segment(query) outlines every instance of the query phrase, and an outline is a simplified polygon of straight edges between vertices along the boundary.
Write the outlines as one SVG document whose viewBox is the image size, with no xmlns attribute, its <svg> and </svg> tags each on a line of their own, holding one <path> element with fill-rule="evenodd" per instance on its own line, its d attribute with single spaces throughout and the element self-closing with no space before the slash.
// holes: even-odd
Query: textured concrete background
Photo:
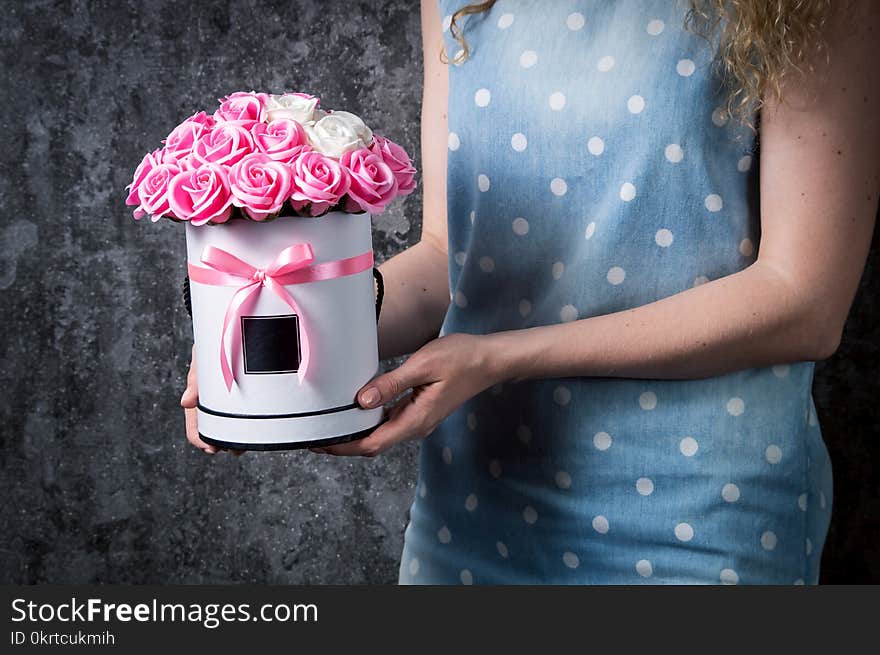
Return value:
<svg viewBox="0 0 880 655">
<path fill-rule="evenodd" d="M 233 90 L 308 90 L 322 95 L 325 105 L 359 112 L 369 124 L 417 154 L 421 53 L 417 3 L 410 0 L 376 2 L 324 1 L 175 2 L 158 0 L 4 2 L 0 18 L 2 52 L 0 180 L 0 348 L 0 466 L 0 582 L 161 582 L 393 583 L 415 474 L 415 446 L 401 447 L 376 460 L 324 458 L 307 453 L 206 457 L 185 443 L 179 399 L 192 340 L 178 291 L 184 268 L 184 238 L 180 225 L 133 223 L 121 201 L 133 167 L 179 120 Z M 872 300 L 880 297 L 878 238 L 839 353 L 817 368 L 815 387 L 820 419 L 836 467 L 835 512 L 823 569 L 823 582 L 880 582 L 880 479 L 876 471 L 880 449 L 878 309 Z M 376 220 L 375 245 L 380 259 L 396 253 L 419 237 L 419 192 Z"/>
</svg>

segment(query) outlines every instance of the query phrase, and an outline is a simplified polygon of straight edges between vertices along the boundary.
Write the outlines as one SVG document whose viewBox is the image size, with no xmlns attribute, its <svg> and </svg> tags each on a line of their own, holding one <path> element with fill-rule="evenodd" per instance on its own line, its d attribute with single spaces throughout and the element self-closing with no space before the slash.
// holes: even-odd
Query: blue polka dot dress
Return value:
<svg viewBox="0 0 880 655">
<path fill-rule="evenodd" d="M 752 131 L 724 112 L 725 93 L 713 69 L 707 41 L 683 28 L 684 7 L 670 0 L 520 2 L 499 0 L 489 12 L 464 19 L 470 58 L 449 68 L 448 207 L 451 300 L 441 332 L 480 334 L 563 322 L 637 307 L 744 269 L 755 260 L 760 238 L 755 141 Z M 798 362 L 695 380 L 579 377 L 504 383 L 477 395 L 444 421 L 421 445 L 418 483 L 406 532 L 399 577 L 403 584 L 815 584 L 831 511 L 833 478 L 811 394 L 814 363 Z M 448 17 L 463 3 L 440 0 L 446 49 L 452 59 L 460 48 L 448 32 Z"/>
</svg>

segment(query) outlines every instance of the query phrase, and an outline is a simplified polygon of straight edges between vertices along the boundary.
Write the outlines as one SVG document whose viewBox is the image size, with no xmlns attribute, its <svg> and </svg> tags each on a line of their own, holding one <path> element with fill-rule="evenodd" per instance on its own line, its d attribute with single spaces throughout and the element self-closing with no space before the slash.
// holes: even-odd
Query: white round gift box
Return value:
<svg viewBox="0 0 880 655">
<path fill-rule="evenodd" d="M 223 352 L 234 374 L 234 382 L 228 390 L 221 366 L 221 342 L 225 315 L 237 290 L 252 281 L 241 277 L 239 287 L 190 281 L 198 393 L 198 429 L 203 441 L 221 447 L 257 450 L 281 450 L 343 442 L 364 436 L 382 421 L 382 408 L 364 409 L 356 404 L 356 392 L 379 371 L 373 268 L 367 265 L 363 271 L 338 277 L 282 286 L 296 302 L 299 315 L 267 285 L 258 289 L 242 309 L 239 340 L 233 345 L 228 332 Z M 209 268 L 201 259 L 208 245 L 221 249 L 258 269 L 266 269 L 285 248 L 306 242 L 312 248 L 315 266 L 372 253 L 371 215 L 332 212 L 317 218 L 289 216 L 266 222 L 233 219 L 221 225 L 186 226 L 188 265 Z M 302 380 L 299 372 L 304 337 L 308 339 L 310 359 Z"/>
</svg>

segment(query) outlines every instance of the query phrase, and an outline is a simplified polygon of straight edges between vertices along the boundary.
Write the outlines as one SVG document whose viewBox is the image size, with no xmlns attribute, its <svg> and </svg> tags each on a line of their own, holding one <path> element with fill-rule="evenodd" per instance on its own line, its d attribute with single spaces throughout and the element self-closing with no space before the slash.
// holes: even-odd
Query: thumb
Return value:
<svg viewBox="0 0 880 655">
<path fill-rule="evenodd" d="M 376 377 L 364 386 L 357 394 L 358 401 L 362 407 L 369 408 L 378 407 L 390 401 L 407 390 L 424 383 L 427 379 L 423 372 L 408 360 L 398 368 Z"/>
</svg>

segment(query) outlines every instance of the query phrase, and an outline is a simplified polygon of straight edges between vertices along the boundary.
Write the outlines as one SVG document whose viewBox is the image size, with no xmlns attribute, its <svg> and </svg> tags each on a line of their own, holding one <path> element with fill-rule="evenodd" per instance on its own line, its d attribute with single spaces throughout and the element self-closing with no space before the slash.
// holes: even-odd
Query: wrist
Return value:
<svg viewBox="0 0 880 655">
<path fill-rule="evenodd" d="M 485 354 L 484 359 L 484 366 L 490 377 L 492 385 L 509 381 L 517 381 L 529 377 L 528 368 L 525 364 L 528 358 L 524 348 L 525 339 L 522 330 L 513 330 L 487 334 L 483 336 Z"/>
</svg>

